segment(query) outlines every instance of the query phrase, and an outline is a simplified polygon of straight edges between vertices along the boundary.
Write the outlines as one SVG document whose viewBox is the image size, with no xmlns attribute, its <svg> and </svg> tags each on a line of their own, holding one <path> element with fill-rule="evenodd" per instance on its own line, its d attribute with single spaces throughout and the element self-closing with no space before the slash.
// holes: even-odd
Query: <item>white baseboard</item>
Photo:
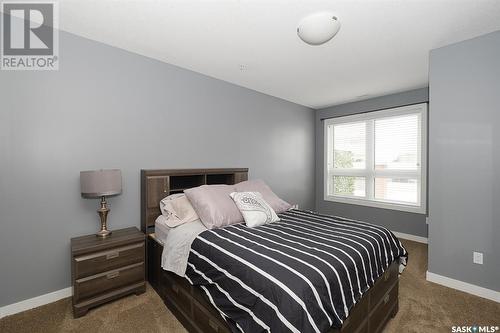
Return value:
<svg viewBox="0 0 500 333">
<path fill-rule="evenodd" d="M 404 233 L 393 231 L 391 231 L 393 234 L 399 238 L 400 238 L 426 244 L 428 243 L 428 238 L 414 235 Z"/>
<path fill-rule="evenodd" d="M 474 295 L 494 301 L 500 303 L 500 292 L 485 288 L 475 285 L 458 280 L 440 275 L 427 271 L 426 276 L 427 281 L 433 282 L 441 285 L 455 289 Z"/>
<path fill-rule="evenodd" d="M 57 301 L 64 298 L 71 297 L 72 295 L 72 286 L 67 288 L 63 289 L 22 301 L 12 304 L 0 307 L 0 318 L 18 313 L 24 311 L 37 307 L 50 303 Z"/>
</svg>

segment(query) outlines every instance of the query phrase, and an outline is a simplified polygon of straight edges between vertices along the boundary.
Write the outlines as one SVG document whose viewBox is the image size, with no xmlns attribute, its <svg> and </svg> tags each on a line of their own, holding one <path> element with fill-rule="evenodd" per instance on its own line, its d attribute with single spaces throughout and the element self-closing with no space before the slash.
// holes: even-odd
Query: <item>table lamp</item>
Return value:
<svg viewBox="0 0 500 333">
<path fill-rule="evenodd" d="M 101 206 L 97 211 L 100 217 L 101 223 L 101 230 L 95 235 L 102 238 L 108 237 L 111 233 L 111 231 L 107 230 L 107 216 L 110 210 L 107 206 L 106 197 L 120 194 L 122 191 L 122 187 L 121 170 L 117 169 L 112 169 L 108 170 L 80 171 L 81 196 L 85 198 L 101 198 Z"/>
</svg>

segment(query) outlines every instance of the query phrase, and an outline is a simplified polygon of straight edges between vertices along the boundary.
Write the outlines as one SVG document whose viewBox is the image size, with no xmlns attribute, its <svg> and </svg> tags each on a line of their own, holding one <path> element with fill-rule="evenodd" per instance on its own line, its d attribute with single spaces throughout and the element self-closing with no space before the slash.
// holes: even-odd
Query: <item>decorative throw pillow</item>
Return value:
<svg viewBox="0 0 500 333">
<path fill-rule="evenodd" d="M 160 201 L 160 209 L 163 216 L 165 216 L 167 225 L 172 228 L 182 224 L 194 221 L 199 219 L 197 214 L 193 207 L 187 198 L 185 194 L 180 193 L 176 194 L 170 195 Z"/>
<path fill-rule="evenodd" d="M 243 222 L 243 218 L 240 212 L 229 195 L 236 190 L 233 185 L 203 185 L 198 187 L 184 190 L 184 192 L 191 203 L 202 222 L 206 228 L 210 229 L 222 227 L 233 224 Z"/>
<path fill-rule="evenodd" d="M 273 209 L 263 198 L 259 192 L 234 192 L 230 194 L 243 217 L 247 226 L 252 228 L 269 223 L 275 222 L 280 220 Z"/>
<path fill-rule="evenodd" d="M 292 205 L 278 197 L 264 181 L 259 179 L 255 180 L 250 180 L 241 182 L 235 185 L 237 192 L 259 192 L 263 198 L 274 210 L 278 214 L 286 211 L 290 209 Z"/>
</svg>

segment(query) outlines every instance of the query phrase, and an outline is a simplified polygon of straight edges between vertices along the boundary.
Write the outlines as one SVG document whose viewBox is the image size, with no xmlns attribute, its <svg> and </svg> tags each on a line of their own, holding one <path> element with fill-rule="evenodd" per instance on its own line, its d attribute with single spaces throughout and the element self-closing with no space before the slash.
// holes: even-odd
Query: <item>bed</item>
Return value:
<svg viewBox="0 0 500 333">
<path fill-rule="evenodd" d="M 203 332 L 266 331 L 271 330 L 267 325 L 253 326 L 251 322 L 243 328 L 227 318 L 223 313 L 232 310 L 226 307 L 224 311 L 218 305 L 224 305 L 224 297 L 214 300 L 218 294 L 209 288 L 215 288 L 214 283 L 207 283 L 215 279 L 221 283 L 231 283 L 225 274 L 208 277 L 200 270 L 207 262 L 218 260 L 220 265 L 235 266 L 232 276 L 245 269 L 250 263 L 246 261 L 223 262 L 214 252 L 214 246 L 220 251 L 223 243 L 233 247 L 225 249 L 228 254 L 236 251 L 254 251 L 248 242 L 255 242 L 259 238 L 266 242 L 266 248 L 280 255 L 288 255 L 282 247 L 280 251 L 271 248 L 277 233 L 288 242 L 290 251 L 295 251 L 293 241 L 300 237 L 303 242 L 313 242 L 307 239 L 307 234 L 319 233 L 322 229 L 331 229 L 332 237 L 343 238 L 347 229 L 366 228 L 371 226 L 362 222 L 330 217 L 307 211 L 293 210 L 280 215 L 282 222 L 256 231 L 245 228 L 244 224 L 203 233 L 193 242 L 193 252 L 213 255 L 209 260 L 203 255 L 198 258 L 192 253 L 190 257 L 190 266 L 186 272 L 186 277 L 182 277 L 162 269 L 161 264 L 163 249 L 163 243 L 154 235 L 155 220 L 160 213 L 159 208 L 160 200 L 170 194 L 179 193 L 186 189 L 206 184 L 234 184 L 248 179 L 248 169 L 209 169 L 141 170 L 141 228 L 147 235 L 147 279 L 168 307 L 189 332 Z M 359 261 L 363 263 L 364 274 L 354 274 L 350 285 L 356 285 L 355 278 L 364 275 L 366 279 L 366 285 L 357 281 L 359 289 L 345 300 L 328 308 L 321 306 L 326 294 L 332 295 L 332 291 L 321 290 L 317 285 L 309 283 L 310 295 L 304 295 L 303 299 L 307 301 L 316 297 L 319 307 L 303 318 L 293 318 L 295 322 L 284 320 L 273 323 L 272 331 L 356 332 L 381 332 L 385 325 L 398 311 L 398 277 L 401 263 L 396 258 L 406 254 L 398 240 L 387 231 L 373 227 L 373 239 L 378 232 L 387 242 L 387 246 L 381 241 L 383 248 L 377 243 L 365 245 L 357 250 L 372 247 L 373 253 L 359 254 Z M 265 287 L 261 289 L 259 295 L 267 293 L 272 296 L 277 293 L 278 288 Z M 310 282 L 297 270 L 280 264 L 301 277 L 300 282 Z M 239 297 L 243 300 L 248 299 L 243 290 L 234 290 L 234 297 Z M 291 300 L 288 310 L 300 317 L 300 311 L 294 312 Z M 390 256 L 386 253 L 392 248 L 394 252 L 402 251 Z M 279 277 L 281 270 L 275 270 L 271 275 Z M 285 300 L 290 295 L 277 295 Z M 345 277 L 337 281 L 348 283 Z M 322 275 L 318 268 L 308 265 Z M 275 281 L 287 279 L 285 275 Z M 267 270 L 265 266 L 254 269 Z M 250 303 L 255 305 L 256 300 L 252 299 Z M 302 229 L 310 225 L 311 230 Z M 301 304 L 302 299 L 298 299 L 297 304 Z M 368 264 L 370 260 L 379 264 L 372 263 Z M 346 275 L 351 274 L 346 269 Z M 212 270 L 211 274 L 218 274 Z"/>
</svg>

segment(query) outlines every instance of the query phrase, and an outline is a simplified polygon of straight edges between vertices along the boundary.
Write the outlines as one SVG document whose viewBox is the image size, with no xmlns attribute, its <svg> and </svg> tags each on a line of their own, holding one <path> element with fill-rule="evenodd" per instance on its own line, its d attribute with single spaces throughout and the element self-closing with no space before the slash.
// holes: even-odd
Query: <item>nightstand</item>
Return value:
<svg viewBox="0 0 500 333">
<path fill-rule="evenodd" d="M 99 238 L 94 234 L 71 239 L 71 255 L 73 298 L 73 312 L 75 318 L 83 316 L 91 308 L 132 293 L 139 294 L 145 292 L 145 234 L 134 227 L 124 229 L 114 230 L 108 238 Z"/>
</svg>

